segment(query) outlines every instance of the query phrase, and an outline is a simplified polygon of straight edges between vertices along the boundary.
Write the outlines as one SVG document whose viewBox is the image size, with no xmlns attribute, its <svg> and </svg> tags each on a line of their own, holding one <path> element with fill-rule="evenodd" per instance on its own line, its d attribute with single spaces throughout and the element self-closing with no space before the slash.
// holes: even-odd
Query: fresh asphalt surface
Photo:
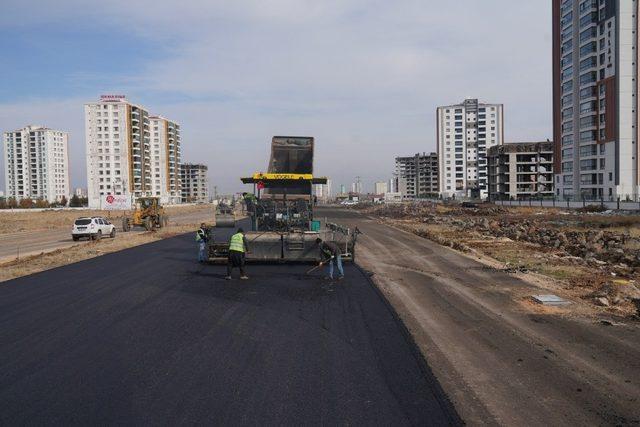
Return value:
<svg viewBox="0 0 640 427">
<path fill-rule="evenodd" d="M 248 266 L 249 281 L 224 281 L 224 266 L 197 265 L 194 238 L 189 234 L 110 254 L 0 284 L 0 425 L 46 424 L 254 424 L 456 425 L 461 422 L 397 317 L 364 274 L 355 265 L 346 266 L 346 279 L 332 286 L 322 280 L 320 274 L 305 278 L 306 265 Z"/>
</svg>

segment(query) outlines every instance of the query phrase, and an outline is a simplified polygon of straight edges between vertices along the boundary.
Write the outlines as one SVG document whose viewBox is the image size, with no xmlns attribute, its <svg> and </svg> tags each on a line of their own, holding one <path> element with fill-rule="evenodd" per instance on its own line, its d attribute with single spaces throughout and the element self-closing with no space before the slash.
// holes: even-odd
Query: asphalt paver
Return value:
<svg viewBox="0 0 640 427">
<path fill-rule="evenodd" d="M 189 234 L 121 251 L 3 283 L 0 292 L 0 424 L 220 424 L 243 425 L 252 424 L 457 425 L 461 421 L 396 314 L 358 265 L 345 265 L 346 279 L 335 283 L 324 281 L 320 271 L 306 277 L 307 265 L 249 265 L 250 280 L 225 280 L 225 266 L 197 264 L 194 237 Z"/>
</svg>

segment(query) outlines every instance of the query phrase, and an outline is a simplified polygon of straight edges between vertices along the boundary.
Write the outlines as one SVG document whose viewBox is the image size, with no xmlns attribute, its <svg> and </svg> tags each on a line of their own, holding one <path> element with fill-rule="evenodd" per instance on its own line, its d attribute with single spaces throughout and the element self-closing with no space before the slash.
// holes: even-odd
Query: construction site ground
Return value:
<svg viewBox="0 0 640 427">
<path fill-rule="evenodd" d="M 108 211 L 69 211 L 62 210 L 38 212 L 24 212 L 18 213 L 0 212 L 0 282 L 89 258 L 102 254 L 119 250 L 194 230 L 202 222 L 212 223 L 214 219 L 214 208 L 210 205 L 191 205 L 187 206 L 168 208 L 169 222 L 166 228 L 151 232 L 138 227 L 127 233 L 122 232 L 122 212 Z M 103 216 L 110 219 L 117 228 L 115 239 L 106 237 L 99 241 L 86 240 L 76 241 L 71 240 L 71 228 L 74 220 L 82 216 Z"/>
<path fill-rule="evenodd" d="M 477 205 L 473 207 L 427 203 L 366 207 L 363 212 L 385 224 L 417 235 L 468 254 L 490 267 L 514 273 L 551 291 L 576 302 L 580 310 L 597 314 L 609 314 L 616 318 L 637 317 L 640 304 L 640 215 L 628 213 L 596 212 L 528 207 L 509 208 L 491 205 Z"/>
<path fill-rule="evenodd" d="M 156 425 L 212 424 L 232 425 L 459 425 L 461 421 L 398 317 L 366 275 L 355 265 L 346 265 L 346 279 L 334 284 L 322 280 L 322 272 L 306 277 L 307 265 L 248 265 L 249 281 L 225 280 L 225 266 L 197 264 L 193 235 L 189 233 L 0 283 L 0 425 L 111 425 L 115 424 Z M 216 239 L 227 240 L 232 229 L 216 230 Z"/>
<path fill-rule="evenodd" d="M 225 266 L 197 265 L 192 232 L 0 283 L 0 407 L 0 424 L 200 424 L 204 423 L 237 424 L 457 425 L 462 421 L 472 425 L 622 425 L 639 423 L 640 326 L 627 312 L 594 305 L 591 299 L 572 295 L 565 282 L 498 262 L 470 249 L 410 228 L 406 232 L 399 227 L 426 223 L 410 218 L 392 219 L 340 208 L 322 208 L 315 216 L 360 229 L 355 265 L 346 265 L 346 279 L 333 284 L 323 280 L 320 270 L 308 278 L 306 265 L 249 265 L 250 281 L 224 281 Z M 556 293 L 572 301 L 568 307 L 546 307 L 531 303 L 530 295 Z M 226 240 L 232 229 L 216 230 L 216 239 Z M 586 267 L 603 255 L 588 253 Z M 475 218 L 472 226 L 484 230 L 483 218 Z M 589 251 L 603 239 L 590 236 Z M 471 227 L 472 221 L 461 220 L 461 228 Z M 517 232 L 504 224 L 505 232 Z"/>
<path fill-rule="evenodd" d="M 468 424 L 535 425 L 614 425 L 640 422 L 638 407 L 640 403 L 640 325 L 634 318 L 595 305 L 566 288 L 565 283 L 509 267 L 469 250 L 462 252 L 415 234 L 414 226 L 422 225 L 421 220 L 411 219 L 392 220 L 351 210 L 330 208 L 319 210 L 318 215 L 361 230 L 356 257 L 358 264 L 372 273 L 373 280 L 387 297 L 406 324 L 440 382 L 462 417 Z M 573 303 L 564 307 L 546 307 L 531 303 L 530 296 L 552 293 L 567 297 Z M 525 246 L 520 251 L 523 260 L 537 260 L 535 254 L 545 253 Z"/>
</svg>

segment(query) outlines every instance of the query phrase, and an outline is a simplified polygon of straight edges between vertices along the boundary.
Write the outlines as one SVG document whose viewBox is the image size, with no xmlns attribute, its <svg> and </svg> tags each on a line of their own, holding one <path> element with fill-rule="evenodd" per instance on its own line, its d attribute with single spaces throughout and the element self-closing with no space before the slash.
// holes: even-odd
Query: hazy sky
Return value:
<svg viewBox="0 0 640 427">
<path fill-rule="evenodd" d="M 316 137 L 315 175 L 332 176 L 335 189 L 342 183 L 348 186 L 359 174 L 370 192 L 374 181 L 391 177 L 395 156 L 435 150 L 435 106 L 461 102 L 466 96 L 504 104 L 506 141 L 541 140 L 551 137 L 551 2 L 544 0 L 396 0 L 267 0 L 189 1 L 111 0 L 98 2 L 74 0 L 0 0 L 0 131 L 11 130 L 34 123 L 70 132 L 72 187 L 86 187 L 83 103 L 99 99 L 99 94 L 126 94 L 129 100 L 182 124 L 183 161 L 208 163 L 211 183 L 222 192 L 242 189 L 237 177 L 266 169 L 271 135 L 307 135 Z M 4 172 L 2 168 L 0 187 L 4 191 Z"/>
</svg>

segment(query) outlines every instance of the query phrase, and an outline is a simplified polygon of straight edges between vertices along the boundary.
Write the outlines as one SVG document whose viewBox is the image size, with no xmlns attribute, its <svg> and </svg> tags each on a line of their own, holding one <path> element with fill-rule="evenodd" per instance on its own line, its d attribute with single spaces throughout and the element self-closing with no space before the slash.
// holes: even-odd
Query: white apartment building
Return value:
<svg viewBox="0 0 640 427">
<path fill-rule="evenodd" d="M 207 175 L 208 167 L 202 164 L 181 164 L 180 167 L 182 203 L 205 203 L 209 201 L 210 196 L 208 179 Z"/>
<path fill-rule="evenodd" d="M 383 195 L 389 192 L 388 186 L 388 182 L 376 182 L 375 185 L 375 190 L 374 194 L 379 195 Z"/>
<path fill-rule="evenodd" d="M 69 197 L 70 193 L 69 180 L 68 133 L 39 126 L 32 125 L 21 129 L 4 133 L 4 148 L 5 174 L 6 197 L 13 197 L 17 199 L 41 199 L 53 203 Z"/>
<path fill-rule="evenodd" d="M 556 197 L 570 199 L 636 199 L 640 194 L 640 180 L 639 163 L 640 159 L 638 113 L 640 107 L 638 71 L 639 53 L 638 0 L 553 0 L 553 78 L 555 165 L 554 163 Z"/>
<path fill-rule="evenodd" d="M 504 144 L 504 136 L 503 105 L 481 103 L 476 99 L 466 99 L 463 103 L 459 104 L 438 107 L 436 112 L 437 126 L 437 146 L 440 194 L 444 197 L 461 197 L 486 198 L 488 189 L 487 166 L 487 151 L 490 147 Z"/>
<path fill-rule="evenodd" d="M 150 121 L 152 160 L 152 188 L 153 196 L 160 197 L 162 204 L 180 204 L 182 199 L 181 186 L 180 168 L 181 158 L 181 138 L 180 127 L 177 123 L 160 116 L 151 116 Z"/>
<path fill-rule="evenodd" d="M 327 184 L 314 184 L 314 194 L 318 202 L 323 203 L 327 203 L 331 199 L 332 195 L 331 186 L 332 184 L 331 179 L 327 179 Z"/>
<path fill-rule="evenodd" d="M 138 197 L 153 196 L 152 175 L 152 165 L 149 112 L 144 108 L 128 102 L 123 95 L 105 95 L 97 102 L 85 104 L 85 127 L 88 201 L 90 208 L 99 209 L 105 195 L 128 195 L 133 200 Z"/>
</svg>

